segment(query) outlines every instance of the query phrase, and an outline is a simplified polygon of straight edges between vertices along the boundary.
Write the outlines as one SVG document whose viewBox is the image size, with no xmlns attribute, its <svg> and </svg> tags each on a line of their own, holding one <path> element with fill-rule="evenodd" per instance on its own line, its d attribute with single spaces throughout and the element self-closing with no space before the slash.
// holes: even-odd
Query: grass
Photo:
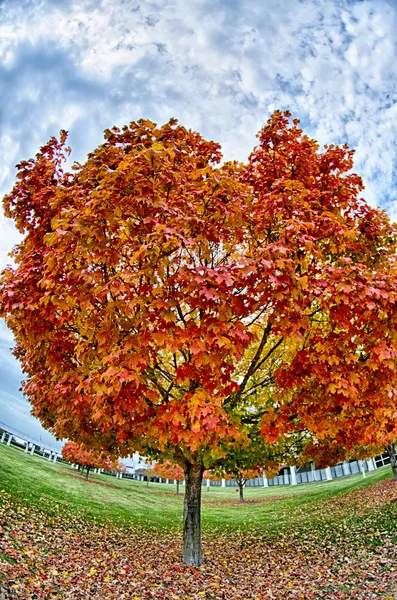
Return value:
<svg viewBox="0 0 397 600">
<path fill-rule="evenodd" d="M 147 488 L 144 482 L 91 474 L 88 483 L 81 474 L 64 463 L 55 464 L 38 456 L 31 456 L 19 448 L 0 445 L 0 600 L 54 600 L 58 598 L 79 598 L 83 600 L 155 599 L 172 600 L 260 600 L 267 597 L 279 600 L 397 600 L 396 548 L 397 544 L 397 485 L 391 481 L 390 467 L 384 467 L 368 474 L 296 486 L 245 489 L 246 504 L 241 505 L 234 487 L 211 487 L 210 491 L 202 490 L 203 564 L 200 569 L 181 568 L 182 542 L 183 486 L 178 497 L 174 485 L 152 484 Z"/>
<path fill-rule="evenodd" d="M 176 496 L 174 484 L 152 484 L 147 488 L 145 483 L 125 478 L 120 480 L 110 476 L 91 474 L 88 483 L 80 473 L 64 463 L 53 463 L 38 456 L 32 456 L 13 446 L 0 445 L 0 489 L 4 489 L 15 499 L 29 506 L 36 506 L 50 514 L 62 510 L 73 511 L 87 519 L 128 525 L 134 524 L 163 527 L 180 527 L 183 510 L 183 485 L 180 496 Z M 211 487 L 209 493 L 203 486 L 202 497 L 202 513 L 203 527 L 237 529 L 249 525 L 255 528 L 279 529 L 300 520 L 303 510 L 308 517 L 315 518 L 320 504 L 341 494 L 369 486 L 385 478 L 390 478 L 390 467 L 385 467 L 369 473 L 365 479 L 360 475 L 337 479 L 330 482 L 318 482 L 296 486 L 258 487 L 247 487 L 244 492 L 247 502 L 241 506 L 234 487 Z"/>
</svg>

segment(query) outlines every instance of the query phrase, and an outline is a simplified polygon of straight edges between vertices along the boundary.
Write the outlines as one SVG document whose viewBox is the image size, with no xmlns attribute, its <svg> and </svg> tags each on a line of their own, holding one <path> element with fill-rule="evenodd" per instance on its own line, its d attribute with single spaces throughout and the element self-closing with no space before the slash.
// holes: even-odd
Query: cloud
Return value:
<svg viewBox="0 0 397 600">
<path fill-rule="evenodd" d="M 315 0 L 188 2 L 181 0 L 160 2 L 125 0 L 25 3 L 8 0 L 5 4 L 0 46 L 8 72 L 5 122 L 24 124 L 17 133 L 19 154 L 28 155 L 51 134 L 63 127 L 71 129 L 71 140 L 79 156 L 100 141 L 101 130 L 115 122 L 119 124 L 144 116 L 163 122 L 172 116 L 223 144 L 227 157 L 246 158 L 254 142 L 256 132 L 274 108 L 289 108 L 301 118 L 310 132 L 322 143 L 348 142 L 357 147 L 357 167 L 367 181 L 371 203 L 390 202 L 391 175 L 396 155 L 396 120 L 392 120 L 396 96 L 396 48 L 394 38 L 397 8 L 391 3 L 379 1 L 321 3 Z"/>
<path fill-rule="evenodd" d="M 38 148 L 62 128 L 68 129 L 75 159 L 80 160 L 101 141 L 103 128 L 144 117 L 163 123 L 173 115 L 182 123 L 221 143 L 226 158 L 246 159 L 255 142 L 255 135 L 275 108 L 288 109 L 301 119 L 303 128 L 322 144 L 347 143 L 356 149 L 354 169 L 362 175 L 367 187 L 364 195 L 374 205 L 384 206 L 392 217 L 397 220 L 397 204 L 395 179 L 397 148 L 397 58 L 396 54 L 397 4 L 391 0 L 338 0 L 331 2 L 316 0 L 122 0 L 73 0 L 63 1 L 5 0 L 1 6 L 0 33 L 0 89 L 2 96 L 0 150 L 2 157 L 0 168 L 0 192 L 11 189 L 17 161 L 34 155 Z M 18 239 L 12 224 L 3 217 L 0 221 L 0 268 L 10 261 L 6 255 Z"/>
</svg>

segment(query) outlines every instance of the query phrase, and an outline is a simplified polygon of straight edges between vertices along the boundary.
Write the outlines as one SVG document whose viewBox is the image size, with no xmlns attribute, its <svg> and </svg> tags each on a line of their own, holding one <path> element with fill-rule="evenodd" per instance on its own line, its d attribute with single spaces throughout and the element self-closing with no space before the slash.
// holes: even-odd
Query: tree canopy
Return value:
<svg viewBox="0 0 397 600">
<path fill-rule="evenodd" d="M 288 112 L 276 111 L 258 135 L 259 142 L 246 164 L 221 163 L 220 146 L 171 121 L 160 128 L 146 120 L 105 131 L 105 142 L 69 172 L 62 168 L 68 153 L 65 131 L 42 147 L 36 158 L 18 164 L 18 182 L 4 200 L 5 211 L 25 236 L 12 254 L 16 265 L 5 270 L 1 278 L 1 314 L 15 335 L 15 352 L 27 377 L 23 389 L 33 405 L 33 412 L 56 436 L 101 443 L 119 455 L 135 451 L 179 463 L 186 476 L 185 521 L 185 563 L 201 564 L 201 550 L 198 543 L 200 490 L 203 469 L 216 466 L 238 446 L 246 447 L 260 434 L 267 444 L 300 429 L 318 437 L 334 436 L 346 445 L 385 444 L 397 437 L 396 400 L 396 230 L 383 211 L 370 207 L 360 196 L 363 186 L 359 176 L 351 172 L 354 153 L 345 146 L 321 148 L 304 134 Z"/>
</svg>

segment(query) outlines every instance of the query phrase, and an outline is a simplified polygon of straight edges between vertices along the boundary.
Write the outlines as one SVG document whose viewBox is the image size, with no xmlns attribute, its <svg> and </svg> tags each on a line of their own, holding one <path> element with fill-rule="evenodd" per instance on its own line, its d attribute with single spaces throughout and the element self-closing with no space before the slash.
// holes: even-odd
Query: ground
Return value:
<svg viewBox="0 0 397 600">
<path fill-rule="evenodd" d="M 356 477 L 325 484 L 316 484 L 296 489 L 246 490 L 249 503 L 240 508 L 234 489 L 203 491 L 203 544 L 204 564 L 199 568 L 184 567 L 181 562 L 182 547 L 181 532 L 182 497 L 177 498 L 172 488 L 153 486 L 148 490 L 136 482 L 97 477 L 86 485 L 65 465 L 51 465 L 39 458 L 29 459 L 17 450 L 1 447 L 0 453 L 0 511 L 0 599 L 84 599 L 89 600 L 120 599 L 142 600 L 147 598 L 196 600 L 279 599 L 326 599 L 397 600 L 397 484 L 392 481 L 387 468 L 372 474 L 366 480 Z M 135 520 L 133 506 L 121 513 L 117 498 L 123 499 L 123 493 L 135 501 L 137 516 Z M 112 494 L 113 500 L 101 505 L 97 498 L 104 498 L 103 494 Z M 9 468 L 11 463 L 20 465 L 19 479 Z M 72 492 L 79 485 L 80 505 Z M 84 495 L 91 505 L 81 502 Z M 30 473 L 31 485 L 26 489 Z"/>
</svg>

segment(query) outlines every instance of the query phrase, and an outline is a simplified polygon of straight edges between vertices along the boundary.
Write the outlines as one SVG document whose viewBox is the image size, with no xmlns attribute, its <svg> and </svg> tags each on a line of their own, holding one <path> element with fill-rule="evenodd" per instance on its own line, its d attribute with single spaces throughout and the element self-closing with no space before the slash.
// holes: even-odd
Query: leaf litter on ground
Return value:
<svg viewBox="0 0 397 600">
<path fill-rule="evenodd" d="M 241 600 L 245 599 L 310 600 L 328 599 L 397 600 L 397 483 L 390 481 L 382 481 L 377 484 L 329 499 L 296 508 L 293 520 L 281 519 L 278 527 L 267 530 L 251 520 L 240 529 L 204 527 L 203 544 L 204 563 L 200 568 L 186 567 L 181 563 L 182 537 L 179 530 L 93 522 L 59 505 L 54 505 L 51 511 L 32 508 L 14 499 L 5 491 L 0 492 L 0 600 L 54 600 L 58 598 L 72 600 L 143 599 L 152 598 L 171 600 Z"/>
</svg>

